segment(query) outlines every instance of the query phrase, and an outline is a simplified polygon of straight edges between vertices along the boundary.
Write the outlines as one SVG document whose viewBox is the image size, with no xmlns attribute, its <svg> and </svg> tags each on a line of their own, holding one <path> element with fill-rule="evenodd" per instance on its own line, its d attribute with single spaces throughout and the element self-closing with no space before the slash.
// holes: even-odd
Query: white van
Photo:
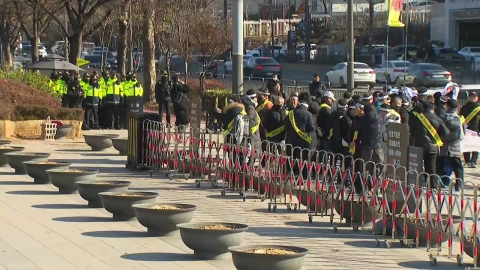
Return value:
<svg viewBox="0 0 480 270">
<path fill-rule="evenodd" d="M 95 44 L 92 42 L 82 42 L 82 44 L 81 51 L 84 52 L 88 52 L 86 53 L 84 54 L 91 54 L 93 51 L 95 47 Z"/>
</svg>

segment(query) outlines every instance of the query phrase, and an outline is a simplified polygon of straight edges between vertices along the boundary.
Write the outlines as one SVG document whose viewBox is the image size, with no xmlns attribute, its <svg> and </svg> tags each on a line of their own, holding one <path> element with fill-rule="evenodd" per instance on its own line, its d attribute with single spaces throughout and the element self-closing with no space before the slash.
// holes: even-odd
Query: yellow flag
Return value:
<svg viewBox="0 0 480 270">
<path fill-rule="evenodd" d="M 406 25 L 399 20 L 400 16 L 401 11 L 402 13 L 403 7 L 403 0 L 388 0 L 388 18 L 387 25 L 390 27 L 403 27 Z"/>
<path fill-rule="evenodd" d="M 77 66 L 80 67 L 81 67 L 90 63 L 90 61 L 82 59 L 83 58 L 77 58 Z"/>
</svg>

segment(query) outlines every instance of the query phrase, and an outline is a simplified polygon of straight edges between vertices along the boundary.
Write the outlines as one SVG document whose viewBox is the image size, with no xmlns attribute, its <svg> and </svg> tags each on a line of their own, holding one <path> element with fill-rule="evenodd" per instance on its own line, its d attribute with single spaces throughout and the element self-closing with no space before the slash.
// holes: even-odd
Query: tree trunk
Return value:
<svg viewBox="0 0 480 270">
<path fill-rule="evenodd" d="M 144 68 L 143 76 L 144 76 L 144 99 L 147 103 L 154 99 L 154 87 L 156 83 L 155 51 L 154 28 L 153 17 L 154 19 L 155 11 L 152 9 L 145 6 L 144 5 L 143 27 L 143 46 Z"/>
<path fill-rule="evenodd" d="M 35 35 L 29 38 L 31 46 L 32 62 L 33 63 L 34 63 L 38 62 L 39 58 L 39 53 L 38 49 L 39 43 L 39 37 Z"/>
<path fill-rule="evenodd" d="M 2 37 L 2 41 L 3 55 L 5 62 L 6 66 L 8 67 L 12 67 L 13 62 L 12 61 L 12 57 L 10 43 L 10 39 L 5 37 Z"/>
<path fill-rule="evenodd" d="M 81 48 L 82 40 L 82 36 L 83 30 L 75 30 L 73 36 L 69 36 L 68 38 L 69 52 L 68 58 L 70 63 L 77 65 L 77 58 L 79 57 Z"/>
<path fill-rule="evenodd" d="M 128 16 L 127 5 L 123 4 L 121 8 L 121 15 L 120 13 L 121 18 L 118 21 L 118 34 L 117 61 L 117 71 L 121 74 L 125 74 L 126 72 L 126 66 L 127 44 L 127 20 Z"/>
</svg>

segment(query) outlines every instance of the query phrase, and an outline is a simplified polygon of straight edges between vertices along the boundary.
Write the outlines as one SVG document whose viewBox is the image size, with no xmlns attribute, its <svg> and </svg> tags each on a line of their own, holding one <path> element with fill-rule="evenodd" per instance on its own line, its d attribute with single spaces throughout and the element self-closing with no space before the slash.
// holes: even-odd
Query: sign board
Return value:
<svg viewBox="0 0 480 270">
<path fill-rule="evenodd" d="M 301 4 L 298 9 L 297 12 L 297 14 L 305 14 L 306 12 L 305 8 L 303 4 Z"/>
<path fill-rule="evenodd" d="M 192 102 L 191 106 L 190 107 L 190 124 L 192 128 L 192 135 L 195 137 L 199 137 L 197 136 L 201 126 L 202 114 L 202 106 L 201 99 L 199 98 L 195 98 Z"/>
<path fill-rule="evenodd" d="M 298 24 L 298 28 L 301 29 L 305 29 L 306 25 L 306 24 L 305 20 L 302 19 Z"/>
<path fill-rule="evenodd" d="M 480 149 L 480 138 L 477 132 L 470 130 L 467 129 L 464 137 L 461 143 L 461 148 L 462 152 L 478 152 L 478 149 Z"/>
<path fill-rule="evenodd" d="M 418 173 L 409 173 L 408 176 L 408 184 L 412 184 L 416 183 L 417 177 L 422 171 L 423 173 L 423 149 L 419 147 L 408 146 L 408 171 L 415 171 Z"/>
<path fill-rule="evenodd" d="M 385 164 L 392 164 L 395 168 L 401 166 L 408 168 L 408 157 L 409 137 L 409 133 L 407 124 L 395 123 L 388 123 L 387 142 L 386 150 L 387 150 L 386 156 L 386 160 Z M 393 177 L 394 172 L 392 166 L 388 166 L 387 173 L 388 177 Z"/>
</svg>

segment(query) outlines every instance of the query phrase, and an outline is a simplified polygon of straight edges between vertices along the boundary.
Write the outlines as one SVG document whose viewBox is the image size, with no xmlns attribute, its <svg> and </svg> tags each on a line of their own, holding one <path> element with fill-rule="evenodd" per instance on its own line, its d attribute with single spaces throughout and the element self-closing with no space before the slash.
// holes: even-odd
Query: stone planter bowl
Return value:
<svg viewBox="0 0 480 270">
<path fill-rule="evenodd" d="M 11 144 L 11 141 L 7 140 L 0 140 L 0 147 L 2 145 L 6 145 Z"/>
<path fill-rule="evenodd" d="M 79 195 L 88 202 L 88 206 L 94 208 L 103 208 L 103 205 L 101 199 L 98 194 L 102 192 L 126 192 L 131 182 L 125 181 L 79 181 L 74 183 L 78 189 Z"/>
<path fill-rule="evenodd" d="M 73 125 L 64 125 L 62 126 L 57 126 L 56 135 L 55 133 L 54 139 L 57 140 L 61 139 L 69 135 L 71 132 L 73 128 Z"/>
<path fill-rule="evenodd" d="M 46 184 L 50 183 L 49 174 L 46 172 L 49 170 L 56 169 L 64 171 L 69 169 L 71 162 L 60 162 L 40 161 L 27 161 L 23 163 L 26 171 L 28 175 L 34 179 L 34 184 Z"/>
<path fill-rule="evenodd" d="M 94 169 L 79 169 L 75 168 L 71 169 L 67 168 L 63 168 L 61 169 L 55 169 L 47 170 L 46 172 L 50 180 L 53 185 L 59 188 L 59 192 L 65 194 L 70 194 L 75 193 L 78 189 L 75 183 L 79 181 L 90 181 L 95 180 L 96 176 L 99 171 Z"/>
<path fill-rule="evenodd" d="M 232 254 L 233 263 L 238 270 L 298 270 L 299 270 L 303 267 L 304 259 L 308 252 L 308 250 L 304 248 L 291 246 L 267 245 L 251 245 L 247 246 L 239 246 L 228 248 Z M 282 254 L 279 252 L 271 252 L 272 254 L 259 251 L 262 250 L 278 250 L 287 251 L 287 254 Z"/>
<path fill-rule="evenodd" d="M 127 156 L 128 148 L 128 138 L 114 138 L 110 140 L 112 140 L 112 143 L 114 148 L 119 151 L 119 155 L 125 156 L 126 154 Z"/>
<path fill-rule="evenodd" d="M 448 241 L 447 233 L 441 229 L 436 220 L 433 220 L 435 227 L 430 229 L 428 228 L 419 221 L 418 229 L 419 235 L 419 246 L 427 246 L 427 232 L 431 231 L 430 247 L 437 248 L 438 246 L 438 237 L 441 232 L 442 236 L 442 243 Z M 414 219 L 407 219 L 407 239 L 416 239 L 417 230 L 416 225 Z M 452 222 L 455 229 L 461 221 L 461 217 L 453 214 Z M 448 226 L 448 214 L 442 214 L 441 216 L 444 229 Z M 400 216 L 396 218 L 396 223 L 403 227 L 404 225 L 404 216 Z M 431 218 L 436 218 L 438 214 L 431 214 Z M 422 214 L 423 223 L 425 223 L 425 219 L 426 215 Z M 429 223 L 427 226 L 431 226 Z"/>
<path fill-rule="evenodd" d="M 226 259 L 230 257 L 228 248 L 240 245 L 244 238 L 245 231 L 249 228 L 247 224 L 214 222 L 201 222 L 199 223 L 187 223 L 176 225 L 180 230 L 181 238 L 185 245 L 194 251 L 194 254 L 197 258 L 205 260 Z M 205 226 L 214 226 L 216 225 L 222 225 L 232 228 L 230 229 L 222 229 L 218 230 L 212 229 L 204 229 Z"/>
<path fill-rule="evenodd" d="M 3 154 L 7 159 L 8 164 L 14 169 L 16 174 L 25 174 L 27 173 L 25 169 L 23 162 L 32 161 L 36 161 L 40 162 L 45 161 L 43 162 L 48 161 L 49 153 L 27 152 L 12 152 L 8 153 Z"/>
<path fill-rule="evenodd" d="M 330 190 L 328 193 L 324 190 L 323 195 L 318 193 L 319 205 L 315 206 L 316 202 L 315 192 L 313 191 L 309 193 L 305 188 L 300 189 L 296 188 L 296 195 L 298 200 L 303 206 L 307 207 L 307 203 L 308 195 L 310 195 L 309 211 L 314 212 L 316 207 L 319 213 L 323 212 L 324 213 L 331 210 L 332 199 L 332 195 Z"/>
<path fill-rule="evenodd" d="M 4 145 L 0 145 L 0 167 L 2 167 L 8 165 L 8 161 L 4 154 L 6 153 L 15 152 L 20 152 L 24 150 L 26 148 L 22 147 L 12 146 Z"/>
<path fill-rule="evenodd" d="M 355 196 L 353 203 L 349 200 L 343 201 L 343 214 L 341 208 L 342 203 L 341 200 L 336 201 L 334 205 L 335 211 L 340 215 L 343 220 L 344 218 L 346 224 L 350 225 L 351 223 L 360 227 L 362 224 L 362 213 L 364 216 L 364 228 L 374 228 L 373 218 L 376 220 L 382 217 L 382 213 L 377 209 L 372 215 L 372 209 L 368 202 L 362 202 L 357 200 L 359 200 L 357 196 Z M 353 218 L 352 215 L 352 204 L 353 206 Z"/>
<path fill-rule="evenodd" d="M 196 206 L 188 204 L 160 203 L 155 203 L 151 204 L 135 204 L 133 206 L 138 222 L 147 228 L 147 233 L 152 236 L 165 236 L 178 231 L 177 224 L 188 223 L 192 220 L 194 211 L 196 210 Z M 172 208 L 178 208 L 176 209 L 170 209 Z"/>
<path fill-rule="evenodd" d="M 112 141 L 113 138 L 116 138 L 120 136 L 116 134 L 92 134 L 90 135 L 84 135 L 85 143 L 91 147 L 93 152 L 94 151 L 102 151 L 107 149 L 113 146 Z"/>
<path fill-rule="evenodd" d="M 109 212 L 113 214 L 113 219 L 122 221 L 131 220 L 135 218 L 135 212 L 131 206 L 135 204 L 152 203 L 151 204 L 155 203 L 156 198 L 159 194 L 155 192 L 125 191 L 127 192 L 102 192 L 98 194 L 102 201 L 104 208 Z"/>
</svg>

